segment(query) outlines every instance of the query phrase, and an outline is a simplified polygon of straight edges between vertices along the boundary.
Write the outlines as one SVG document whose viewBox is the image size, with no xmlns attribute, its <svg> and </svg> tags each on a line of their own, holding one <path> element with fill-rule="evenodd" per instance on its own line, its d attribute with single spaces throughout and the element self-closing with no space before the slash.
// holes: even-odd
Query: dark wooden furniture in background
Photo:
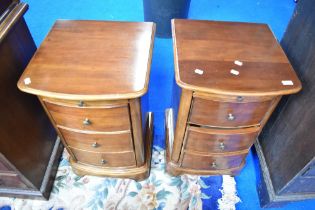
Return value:
<svg viewBox="0 0 315 210">
<path fill-rule="evenodd" d="M 151 148 L 151 137 L 146 138 L 143 131 L 145 119 L 146 107 L 142 96 L 147 92 L 155 28 L 154 23 L 93 21 L 61 21 L 57 21 L 19 80 L 18 86 L 22 91 L 37 95 L 56 129 L 71 157 L 70 162 L 72 167 L 77 174 L 82 175 L 88 174 L 93 175 L 131 178 L 137 180 L 146 178 L 149 174 Z M 148 126 L 152 128 L 152 120 L 150 120 Z"/>
<path fill-rule="evenodd" d="M 181 92 L 180 99 L 177 93 L 173 96 L 179 100 L 174 104 L 179 104 L 178 112 L 176 107 L 175 114 L 178 113 L 174 137 L 167 136 L 167 171 L 174 175 L 185 173 L 210 175 L 225 174 L 237 174 L 244 165 L 246 156 L 255 139 L 279 101 L 282 95 L 291 94 L 297 92 L 301 89 L 301 84 L 280 46 L 267 25 L 263 24 L 186 20 L 176 19 L 172 21 L 175 65 L 175 73 L 176 83 L 174 88 L 175 92 Z M 173 133 L 167 130 L 167 133 Z"/>
<path fill-rule="evenodd" d="M 17 87 L 16 84 L 24 69 L 36 50 L 36 47 L 23 17 L 28 7 L 26 4 L 15 1 L 1 1 L 0 10 L 2 15 L 0 19 L 0 95 L 1 99 L 0 108 L 0 114 L 1 118 L 0 123 L 0 196 L 8 196 L 30 198 L 37 198 L 48 199 L 59 163 L 59 158 L 63 148 L 49 120 L 36 97 L 20 92 Z"/>
<path fill-rule="evenodd" d="M 259 139 L 255 145 L 261 166 L 261 176 L 258 180 L 257 186 L 259 194 L 261 206 L 266 207 L 276 207 L 292 201 L 307 199 L 315 199 L 315 113 L 315 45 L 315 1 L 311 0 L 305 0 L 298 3 L 281 43 L 282 46 L 303 84 L 303 89 L 300 93 L 284 98 L 259 137 Z"/>
<path fill-rule="evenodd" d="M 156 35 L 157 37 L 166 38 L 171 38 L 172 34 L 171 25 L 171 19 L 176 18 L 180 18 L 182 19 L 187 18 L 190 6 L 190 4 L 191 0 L 143 0 L 143 2 L 144 20 L 156 23 Z"/>
</svg>

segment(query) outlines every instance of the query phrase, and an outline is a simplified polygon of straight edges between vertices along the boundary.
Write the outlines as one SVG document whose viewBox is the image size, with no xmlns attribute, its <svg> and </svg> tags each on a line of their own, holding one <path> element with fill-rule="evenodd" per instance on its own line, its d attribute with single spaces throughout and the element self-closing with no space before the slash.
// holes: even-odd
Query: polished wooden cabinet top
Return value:
<svg viewBox="0 0 315 210">
<path fill-rule="evenodd" d="M 301 89 L 301 84 L 282 49 L 275 38 L 268 26 L 264 24 L 246 23 L 207 21 L 172 19 L 172 25 L 174 46 L 175 68 L 176 80 L 179 86 L 190 90 L 229 95 L 278 95 L 289 94 L 297 92 Z"/>
<path fill-rule="evenodd" d="M 155 27 L 155 23 L 145 22 L 122 22 L 58 20 L 30 62 L 18 83 L 18 87 L 23 91 L 33 94 L 55 98 L 66 99 L 78 99 L 82 100 L 135 98 L 141 96 L 147 91 L 150 71 L 151 56 L 153 46 Z"/>
</svg>

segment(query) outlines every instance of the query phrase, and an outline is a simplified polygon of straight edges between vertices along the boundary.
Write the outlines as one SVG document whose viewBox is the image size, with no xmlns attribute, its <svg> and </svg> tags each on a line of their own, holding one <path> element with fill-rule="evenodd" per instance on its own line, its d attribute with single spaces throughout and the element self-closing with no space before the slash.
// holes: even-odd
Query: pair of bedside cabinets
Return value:
<svg viewBox="0 0 315 210">
<path fill-rule="evenodd" d="M 138 180 L 145 179 L 149 175 L 153 125 L 153 114 L 147 111 L 148 103 L 145 95 L 148 88 L 152 52 L 155 29 L 154 23 L 90 21 L 57 21 L 19 80 L 18 87 L 25 92 L 37 95 L 70 155 L 70 164 L 78 175 L 94 175 L 130 178 Z M 302 87 L 283 52 L 267 26 L 260 24 L 183 20 L 173 20 L 173 33 L 176 83 L 174 87 L 174 99 L 179 99 L 175 104 L 175 117 L 177 121 L 175 131 L 172 121 L 172 110 L 167 111 L 166 126 L 167 158 L 167 171 L 175 176 L 182 173 L 205 174 L 236 174 L 245 163 L 244 159 L 250 147 L 280 99 L 281 95 L 297 92 Z"/>
</svg>

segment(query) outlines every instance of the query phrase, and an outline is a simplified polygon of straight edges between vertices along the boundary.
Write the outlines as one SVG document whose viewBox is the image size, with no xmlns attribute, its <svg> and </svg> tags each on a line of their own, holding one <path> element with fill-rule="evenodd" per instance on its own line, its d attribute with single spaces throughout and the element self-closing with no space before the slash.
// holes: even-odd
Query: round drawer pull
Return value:
<svg viewBox="0 0 315 210">
<path fill-rule="evenodd" d="M 85 118 L 83 122 L 84 125 L 91 125 L 93 123 L 87 118 Z"/>
<path fill-rule="evenodd" d="M 106 164 L 108 162 L 106 160 L 102 159 L 101 162 L 101 164 Z"/>
<path fill-rule="evenodd" d="M 217 166 L 216 162 L 212 162 L 212 165 L 211 163 L 212 168 L 216 168 Z"/>
<path fill-rule="evenodd" d="M 85 102 L 80 100 L 78 104 L 79 107 L 83 107 L 85 104 L 83 103 Z"/>
<path fill-rule="evenodd" d="M 95 142 L 91 145 L 93 148 L 97 148 L 99 145 L 98 146 L 97 142 Z"/>
<path fill-rule="evenodd" d="M 225 148 L 225 144 L 222 142 L 220 142 L 219 146 L 221 150 L 224 150 Z"/>
<path fill-rule="evenodd" d="M 235 116 L 231 113 L 229 113 L 227 117 L 228 120 L 231 121 L 235 120 Z"/>
<path fill-rule="evenodd" d="M 242 102 L 244 99 L 245 98 L 241 96 L 237 96 L 237 100 L 238 102 Z"/>
</svg>

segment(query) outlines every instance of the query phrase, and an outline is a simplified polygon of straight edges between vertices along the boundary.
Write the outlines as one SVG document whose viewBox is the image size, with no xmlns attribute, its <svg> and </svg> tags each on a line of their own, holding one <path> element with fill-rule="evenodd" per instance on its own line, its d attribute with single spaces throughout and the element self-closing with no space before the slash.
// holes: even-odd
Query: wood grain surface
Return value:
<svg viewBox="0 0 315 210">
<path fill-rule="evenodd" d="M 121 133 L 106 134 L 100 133 L 82 133 L 73 131 L 66 129 L 59 128 L 62 135 L 65 139 L 67 145 L 74 148 L 90 151 L 97 152 L 111 152 L 128 151 L 133 150 L 133 143 L 131 133 L 130 131 Z"/>
<path fill-rule="evenodd" d="M 259 130 L 259 127 L 254 127 L 242 129 L 233 129 L 229 130 L 221 129 L 216 129 L 204 128 L 200 127 L 188 126 L 186 134 L 186 142 L 185 149 L 188 150 L 207 153 L 223 153 L 236 151 L 243 150 L 247 151 L 252 144 L 255 140 Z"/>
<path fill-rule="evenodd" d="M 245 163 L 245 159 L 238 167 L 236 167 L 225 169 L 219 170 L 221 169 L 210 169 L 202 170 L 197 168 L 181 167 L 181 165 L 171 160 L 172 147 L 173 147 L 171 139 L 175 138 L 174 137 L 174 134 L 173 127 L 171 122 L 174 120 L 172 112 L 173 112 L 172 108 L 166 110 L 165 115 L 165 127 L 166 149 L 166 169 L 167 173 L 172 174 L 170 175 L 177 176 L 182 174 L 186 174 L 207 175 L 218 175 L 222 174 L 237 175 Z"/>
<path fill-rule="evenodd" d="M 192 97 L 192 91 L 187 90 L 183 89 L 181 93 L 180 99 L 180 103 L 178 111 L 178 116 L 176 124 L 176 132 L 174 138 L 174 144 L 171 156 L 171 158 L 174 162 L 178 162 L 179 158 L 182 148 L 184 138 L 186 129 L 187 121 L 188 118 L 191 105 Z"/>
<path fill-rule="evenodd" d="M 134 98 L 141 96 L 147 91 L 150 71 L 151 56 L 154 36 L 155 27 L 154 23 L 134 22 L 87 21 L 57 20 L 52 29 L 45 39 L 27 67 L 20 79 L 17 86 L 23 91 L 37 95 L 55 98 L 87 100 Z M 23 81 L 30 77 L 31 83 L 27 85 Z"/>
<path fill-rule="evenodd" d="M 91 175 L 100 176 L 104 176 L 126 178 L 130 178 L 139 181 L 146 179 L 149 176 L 151 160 L 151 149 L 153 137 L 153 113 L 149 111 L 145 120 L 145 148 L 145 156 L 146 156 L 144 164 L 141 166 L 136 166 L 116 167 L 96 166 L 90 165 L 75 161 L 72 156 L 70 159 L 70 163 L 75 173 L 82 176 L 87 174 Z M 127 162 L 131 160 L 127 160 Z"/>
<path fill-rule="evenodd" d="M 142 129 L 141 109 L 140 99 L 138 98 L 139 99 L 134 99 L 130 100 L 129 106 L 130 110 L 130 120 L 132 124 L 132 130 L 134 147 L 136 155 L 137 166 L 141 166 L 144 164 L 145 158 L 145 153 L 144 148 L 145 150 L 144 144 L 145 146 L 144 137 L 144 133 Z"/>
<path fill-rule="evenodd" d="M 218 127 L 231 127 L 229 128 L 238 127 L 247 127 L 252 126 L 259 125 L 265 114 L 271 105 L 271 101 L 241 103 L 233 102 L 235 103 L 226 102 L 222 102 L 197 98 L 193 98 L 193 102 L 189 119 L 189 122 L 193 124 L 209 126 Z M 229 120 L 229 115 L 233 117 Z"/>
<path fill-rule="evenodd" d="M 132 129 L 130 126 L 129 111 L 127 106 L 123 107 L 113 108 L 103 109 L 105 108 L 75 108 L 63 106 L 58 105 L 45 102 L 45 104 L 55 123 L 59 126 L 76 129 L 90 131 L 108 132 L 119 131 L 124 131 Z M 85 124 L 84 121 L 88 120 L 90 124 Z"/>
<path fill-rule="evenodd" d="M 80 108 L 114 108 L 126 106 L 128 105 L 128 100 L 98 100 L 94 101 L 74 100 L 68 100 L 49 98 L 43 97 L 43 101 L 48 102 L 52 104 L 63 106 L 73 107 Z"/>
<path fill-rule="evenodd" d="M 226 95 L 280 95 L 289 94 L 297 92 L 301 89 L 301 84 L 286 56 L 269 28 L 266 24 L 245 23 L 231 22 L 205 21 L 173 19 L 172 22 L 175 57 L 175 70 L 176 80 L 179 86 L 188 90 L 207 92 Z M 282 80 L 291 80 L 294 84 L 286 86 L 282 85 Z M 239 71 L 239 75 L 234 75 L 229 72 L 233 69 Z M 242 66 L 237 65 L 233 62 L 237 60 L 243 62 Z M 202 75 L 195 73 L 195 69 L 199 69 L 203 71 Z"/>
<path fill-rule="evenodd" d="M 117 153 L 108 153 L 88 152 L 88 151 L 71 148 L 71 149 L 75 156 L 78 162 L 85 164 L 89 164 L 94 166 L 113 167 L 118 167 L 135 166 L 136 164 L 135 155 L 133 151 L 129 151 Z"/>
<path fill-rule="evenodd" d="M 222 170 L 234 168 L 240 166 L 247 153 L 243 154 L 234 155 L 228 156 L 220 155 L 216 156 L 206 155 L 202 155 L 195 153 L 189 152 L 191 153 L 185 152 L 184 151 L 183 158 L 182 167 L 187 168 L 189 168 L 199 170 Z"/>
</svg>

